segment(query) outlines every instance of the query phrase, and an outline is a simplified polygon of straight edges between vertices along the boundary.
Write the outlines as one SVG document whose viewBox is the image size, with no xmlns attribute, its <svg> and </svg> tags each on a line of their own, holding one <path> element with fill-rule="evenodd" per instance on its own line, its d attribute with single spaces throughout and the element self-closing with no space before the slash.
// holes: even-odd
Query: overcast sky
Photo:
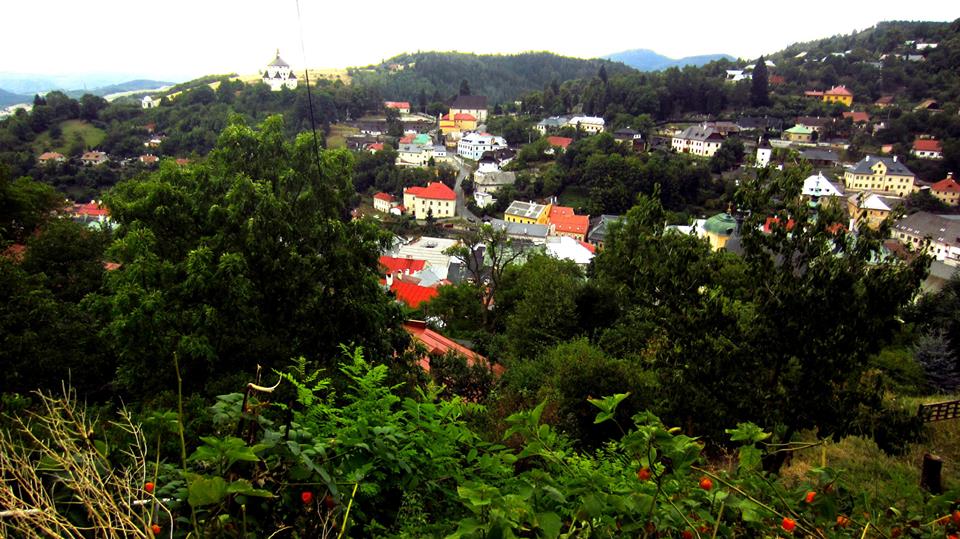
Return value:
<svg viewBox="0 0 960 539">
<path fill-rule="evenodd" d="M 342 67 L 375 63 L 399 53 L 421 50 L 453 50 L 482 53 L 513 53 L 539 49 L 588 58 L 635 48 L 647 48 L 672 57 L 720 52 L 751 59 L 781 49 L 790 44 L 865 29 L 882 20 L 953 20 L 960 17 L 960 1 L 934 0 L 918 3 L 888 0 L 823 4 L 727 0 L 664 2 L 634 0 L 550 1 L 528 0 L 461 2 L 413 2 L 377 0 L 300 0 L 304 50 L 301 46 L 296 0 L 91 0 L 3 0 L 0 11 L 0 71 L 51 74 L 91 72 L 118 72 L 178 80 L 214 73 L 254 73 L 272 59 L 276 48 L 292 67 Z"/>
</svg>

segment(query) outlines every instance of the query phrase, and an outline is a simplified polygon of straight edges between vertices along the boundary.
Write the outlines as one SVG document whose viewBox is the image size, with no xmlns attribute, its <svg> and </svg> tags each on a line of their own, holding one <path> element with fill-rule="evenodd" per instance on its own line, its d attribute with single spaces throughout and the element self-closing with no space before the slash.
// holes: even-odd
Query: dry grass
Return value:
<svg viewBox="0 0 960 539">
<path fill-rule="evenodd" d="M 130 442 L 108 458 L 106 444 L 97 438 L 96 421 L 87 415 L 85 407 L 76 402 L 75 394 L 65 389 L 62 396 L 38 394 L 39 404 L 38 411 L 12 419 L 13 430 L 0 432 L 0 509 L 0 537 L 63 537 L 70 538 L 93 537 L 113 538 L 130 537 L 153 537 L 149 527 L 153 520 L 146 508 L 156 500 L 140 500 L 147 476 L 147 449 L 140 427 L 134 424 L 125 410 L 120 410 L 120 419 L 111 425 L 125 433 Z M 168 512 L 164 529 L 173 532 Z"/>
</svg>

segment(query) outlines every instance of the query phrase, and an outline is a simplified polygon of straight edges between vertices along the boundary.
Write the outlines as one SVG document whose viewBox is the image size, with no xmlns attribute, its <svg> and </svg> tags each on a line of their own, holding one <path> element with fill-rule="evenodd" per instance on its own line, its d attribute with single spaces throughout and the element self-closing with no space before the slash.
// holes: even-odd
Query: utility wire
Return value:
<svg viewBox="0 0 960 539">
<path fill-rule="evenodd" d="M 295 0 L 301 44 L 301 50 L 305 68 L 305 80 L 308 99 L 308 105 L 310 117 L 310 123 L 314 141 L 314 151 L 317 168 L 317 172 L 319 175 L 322 169 L 321 164 L 319 142 L 317 132 L 309 78 L 309 65 L 307 62 L 304 42 L 302 21 L 299 0 Z"/>
</svg>

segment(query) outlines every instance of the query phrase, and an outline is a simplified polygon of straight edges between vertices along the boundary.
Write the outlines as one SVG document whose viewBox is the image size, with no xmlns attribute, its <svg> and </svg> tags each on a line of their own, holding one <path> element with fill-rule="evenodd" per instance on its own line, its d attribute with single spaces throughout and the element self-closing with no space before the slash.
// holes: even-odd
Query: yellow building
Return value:
<svg viewBox="0 0 960 539">
<path fill-rule="evenodd" d="M 540 224 L 544 225 L 548 224 L 549 220 L 551 204 L 544 205 L 530 202 L 513 201 L 505 212 L 504 216 L 504 220 L 508 222 L 527 224 Z"/>
<path fill-rule="evenodd" d="M 471 114 L 465 113 L 452 113 L 452 112 L 440 117 L 439 124 L 439 128 L 442 134 L 448 136 L 452 134 L 456 136 L 462 133 L 476 130 L 477 124 L 477 118 Z"/>
<path fill-rule="evenodd" d="M 952 171 L 946 178 L 931 185 L 931 194 L 945 204 L 951 206 L 956 206 L 960 205 L 960 184 L 953 177 Z"/>
<path fill-rule="evenodd" d="M 861 193 L 852 195 L 848 199 L 848 212 L 852 225 L 855 230 L 862 218 L 867 226 L 872 229 L 877 229 L 885 218 L 886 219 L 895 208 L 902 204 L 902 199 L 894 197 L 886 197 L 871 193 Z"/>
<path fill-rule="evenodd" d="M 434 218 L 446 218 L 455 216 L 456 210 L 456 193 L 442 182 L 431 182 L 425 187 L 415 187 L 405 188 L 403 192 L 403 204 L 407 213 L 412 213 L 416 219 L 425 219 L 430 216 Z"/>
<path fill-rule="evenodd" d="M 907 195 L 914 191 L 915 174 L 894 157 L 884 157 L 866 156 L 851 169 L 844 172 L 844 181 L 846 189 L 861 191 L 871 191 L 887 193 L 902 197 Z"/>
<path fill-rule="evenodd" d="M 823 94 L 823 102 L 828 103 L 841 103 L 847 106 L 851 106 L 853 102 L 853 94 L 841 84 L 840 86 L 835 86 Z"/>
<path fill-rule="evenodd" d="M 809 128 L 798 124 L 791 128 L 784 131 L 784 138 L 789 141 L 794 142 L 811 142 L 813 131 Z"/>
<path fill-rule="evenodd" d="M 725 248 L 727 241 L 736 234 L 737 224 L 736 219 L 728 213 L 722 213 L 713 216 L 706 220 L 703 225 L 704 235 L 708 240 L 712 249 L 717 250 Z"/>
</svg>

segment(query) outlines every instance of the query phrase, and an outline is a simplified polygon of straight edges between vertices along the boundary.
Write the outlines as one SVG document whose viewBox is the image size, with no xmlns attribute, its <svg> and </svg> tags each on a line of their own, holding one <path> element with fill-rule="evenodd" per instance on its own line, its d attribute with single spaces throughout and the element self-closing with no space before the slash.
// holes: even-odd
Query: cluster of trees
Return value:
<svg viewBox="0 0 960 539">
<path fill-rule="evenodd" d="M 473 94 L 486 96 L 490 103 L 509 103 L 526 93 L 547 84 L 593 76 L 601 66 L 612 73 L 634 71 L 625 65 L 603 60 L 587 60 L 565 57 L 546 52 L 536 52 L 511 55 L 483 55 L 449 52 L 417 52 L 393 57 L 376 66 L 350 70 L 352 84 L 372 88 L 383 96 L 410 101 L 417 109 L 425 112 L 430 103 L 444 102 L 463 92 L 461 81 L 467 80 Z M 391 65 L 403 66 L 402 70 L 392 70 Z"/>
</svg>

